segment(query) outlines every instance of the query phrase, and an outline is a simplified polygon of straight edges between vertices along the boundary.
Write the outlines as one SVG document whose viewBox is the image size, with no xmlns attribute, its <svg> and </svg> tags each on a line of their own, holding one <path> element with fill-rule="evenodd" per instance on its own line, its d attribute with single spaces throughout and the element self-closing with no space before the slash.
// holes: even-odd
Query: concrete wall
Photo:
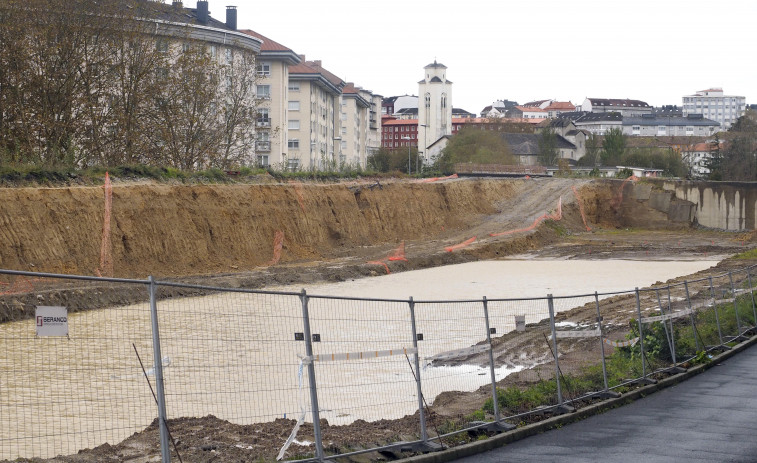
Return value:
<svg viewBox="0 0 757 463">
<path fill-rule="evenodd" d="M 743 230 L 753 230 L 756 226 L 755 219 L 757 215 L 757 183 L 747 182 L 701 182 L 653 180 L 652 184 L 674 195 L 676 199 L 671 200 L 670 206 L 667 211 L 672 221 L 675 217 L 679 220 L 686 216 L 687 202 L 694 205 L 694 221 L 704 227 L 734 231 Z M 657 208 L 662 206 L 659 199 L 654 201 L 650 197 L 650 206 Z"/>
</svg>

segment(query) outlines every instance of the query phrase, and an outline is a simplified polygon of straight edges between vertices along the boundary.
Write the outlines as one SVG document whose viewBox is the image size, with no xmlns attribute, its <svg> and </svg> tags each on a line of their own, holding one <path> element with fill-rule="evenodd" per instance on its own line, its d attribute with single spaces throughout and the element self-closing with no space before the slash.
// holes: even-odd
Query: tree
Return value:
<svg viewBox="0 0 757 463">
<path fill-rule="evenodd" d="M 486 130 L 471 126 L 465 126 L 448 140 L 449 142 L 436 162 L 436 169 L 445 172 L 452 172 L 455 163 L 498 164 L 515 164 L 515 159 L 507 143 L 497 132 Z"/>
<path fill-rule="evenodd" d="M 189 28 L 185 37 L 175 35 L 180 28 L 174 26 L 174 34 L 156 35 L 156 23 L 149 19 L 160 16 L 168 6 L 161 3 L 124 0 L 17 0 L 7 0 L 0 7 L 0 159 L 5 162 L 72 166 L 111 165 L 140 163 L 171 166 L 187 169 L 214 167 L 226 168 L 253 164 L 256 137 L 254 119 L 257 113 L 255 58 L 253 52 L 237 48 L 228 48 L 225 63 L 212 56 L 204 41 L 191 39 Z"/>
<path fill-rule="evenodd" d="M 731 126 L 727 133 L 728 141 L 723 150 L 718 150 L 714 152 L 710 163 L 711 169 L 710 179 L 717 180 L 748 181 L 757 181 L 757 114 L 749 110 L 745 115 L 739 118 L 736 123 Z"/>
<path fill-rule="evenodd" d="M 555 132 L 550 126 L 542 130 L 538 140 L 539 153 L 538 158 L 539 163 L 544 166 L 552 166 L 556 165 L 559 158 L 559 151 L 557 147 L 557 136 Z"/>
<path fill-rule="evenodd" d="M 408 159 L 408 152 L 407 148 L 401 148 L 393 149 L 382 147 L 375 153 L 367 157 L 367 164 L 369 168 L 382 172 L 390 172 L 397 171 L 407 173 Z M 419 156 L 417 148 L 410 147 L 410 157 L 411 169 L 414 169 Z"/>
<path fill-rule="evenodd" d="M 611 128 L 605 135 L 602 145 L 603 149 L 602 160 L 603 165 L 618 165 L 626 149 L 626 137 L 620 128 Z"/>
<path fill-rule="evenodd" d="M 599 136 L 593 133 L 590 133 L 586 140 L 586 153 L 585 157 L 587 158 L 588 165 L 594 167 L 600 165 L 600 150 L 602 143 Z"/>
</svg>

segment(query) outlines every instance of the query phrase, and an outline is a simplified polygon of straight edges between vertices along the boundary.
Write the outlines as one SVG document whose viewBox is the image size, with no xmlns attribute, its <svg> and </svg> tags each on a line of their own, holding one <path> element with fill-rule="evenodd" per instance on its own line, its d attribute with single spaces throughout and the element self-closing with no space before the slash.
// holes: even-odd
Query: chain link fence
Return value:
<svg viewBox="0 0 757 463">
<path fill-rule="evenodd" d="M 14 311 L 0 329 L 0 459 L 29 458 L 71 454 L 106 443 L 115 444 L 153 424 L 160 439 L 163 462 L 176 455 L 170 425 L 178 419 L 210 416 L 239 425 L 279 422 L 288 426 L 278 451 L 253 455 L 264 461 L 295 459 L 325 460 L 374 451 L 434 451 L 457 442 L 472 433 L 502 431 L 544 415 L 566 413 L 596 399 L 617 396 L 637 384 L 649 383 L 705 360 L 716 351 L 730 348 L 756 328 L 757 312 L 753 295 L 753 267 L 680 283 L 614 293 L 520 299 L 486 299 L 456 301 L 402 300 L 331 297 L 289 292 L 243 290 L 148 280 L 130 280 L 0 271 L 0 303 Z M 47 333 L 48 323 L 64 322 L 65 332 Z"/>
</svg>

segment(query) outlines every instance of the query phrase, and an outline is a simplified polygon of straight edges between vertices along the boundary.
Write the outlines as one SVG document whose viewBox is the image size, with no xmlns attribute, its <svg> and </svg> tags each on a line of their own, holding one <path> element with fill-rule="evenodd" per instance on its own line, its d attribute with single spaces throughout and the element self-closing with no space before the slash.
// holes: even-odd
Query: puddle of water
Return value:
<svg viewBox="0 0 757 463">
<path fill-rule="evenodd" d="M 107 442 L 116 443 L 148 425 L 156 415 L 154 401 L 134 355 L 134 342 L 147 369 L 153 366 L 148 306 L 143 304 L 69 314 L 70 338 L 36 338 L 33 319 L 0 325 L 4 349 L 0 356 L 0 440 L 0 458 L 69 454 Z M 203 297 L 170 299 L 158 302 L 161 321 L 162 355 L 171 361 L 165 372 L 169 418 L 212 415 L 238 423 L 264 422 L 285 416 L 296 419 L 302 406 L 308 409 L 307 368 L 300 377 L 300 360 L 304 355 L 304 343 L 294 341 L 294 333 L 302 331 L 302 308 L 298 297 L 226 293 Z M 543 297 L 547 294 L 566 295 L 597 290 L 603 292 L 632 289 L 711 267 L 715 262 L 565 261 L 508 261 L 470 263 L 332 284 L 306 285 L 307 294 L 349 297 L 422 300 Z M 413 356 L 399 355 L 360 361 L 319 362 L 315 365 L 322 416 L 332 424 L 346 424 L 356 420 L 395 419 L 417 411 L 416 388 L 410 365 Z M 310 304 L 312 332 L 322 335 L 322 342 L 313 344 L 316 355 L 412 348 L 408 302 L 369 302 L 312 298 Z M 480 302 L 419 303 L 415 306 L 419 332 L 425 336 L 419 347 L 422 366 L 428 357 L 480 344 L 487 336 Z M 422 372 L 424 396 L 429 403 L 442 391 L 472 391 L 490 382 L 488 365 L 426 367 Z M 523 314 L 529 324 L 547 317 L 544 300 L 520 303 L 492 302 L 488 310 L 498 336 L 515 328 L 514 315 Z M 497 380 L 529 365 L 496 369 Z M 583 299 L 562 303 L 557 311 L 583 304 Z M 300 287 L 276 288 L 299 292 Z"/>
</svg>

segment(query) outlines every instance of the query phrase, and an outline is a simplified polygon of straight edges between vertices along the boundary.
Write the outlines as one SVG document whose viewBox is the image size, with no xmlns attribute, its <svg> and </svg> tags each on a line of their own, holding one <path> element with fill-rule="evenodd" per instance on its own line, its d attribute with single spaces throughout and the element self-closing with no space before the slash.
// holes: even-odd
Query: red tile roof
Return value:
<svg viewBox="0 0 757 463">
<path fill-rule="evenodd" d="M 570 102 L 566 102 L 554 102 L 545 108 L 545 110 L 549 111 L 550 110 L 564 110 L 575 111 L 576 106 Z"/>
<path fill-rule="evenodd" d="M 538 107 L 536 107 L 516 106 L 515 108 L 520 110 L 524 112 L 547 112 L 547 111 Z"/>
<path fill-rule="evenodd" d="M 260 34 L 254 31 L 250 30 L 240 30 L 239 32 L 255 37 L 263 41 L 263 43 L 261 47 L 261 51 L 292 51 L 291 49 Z"/>
</svg>

